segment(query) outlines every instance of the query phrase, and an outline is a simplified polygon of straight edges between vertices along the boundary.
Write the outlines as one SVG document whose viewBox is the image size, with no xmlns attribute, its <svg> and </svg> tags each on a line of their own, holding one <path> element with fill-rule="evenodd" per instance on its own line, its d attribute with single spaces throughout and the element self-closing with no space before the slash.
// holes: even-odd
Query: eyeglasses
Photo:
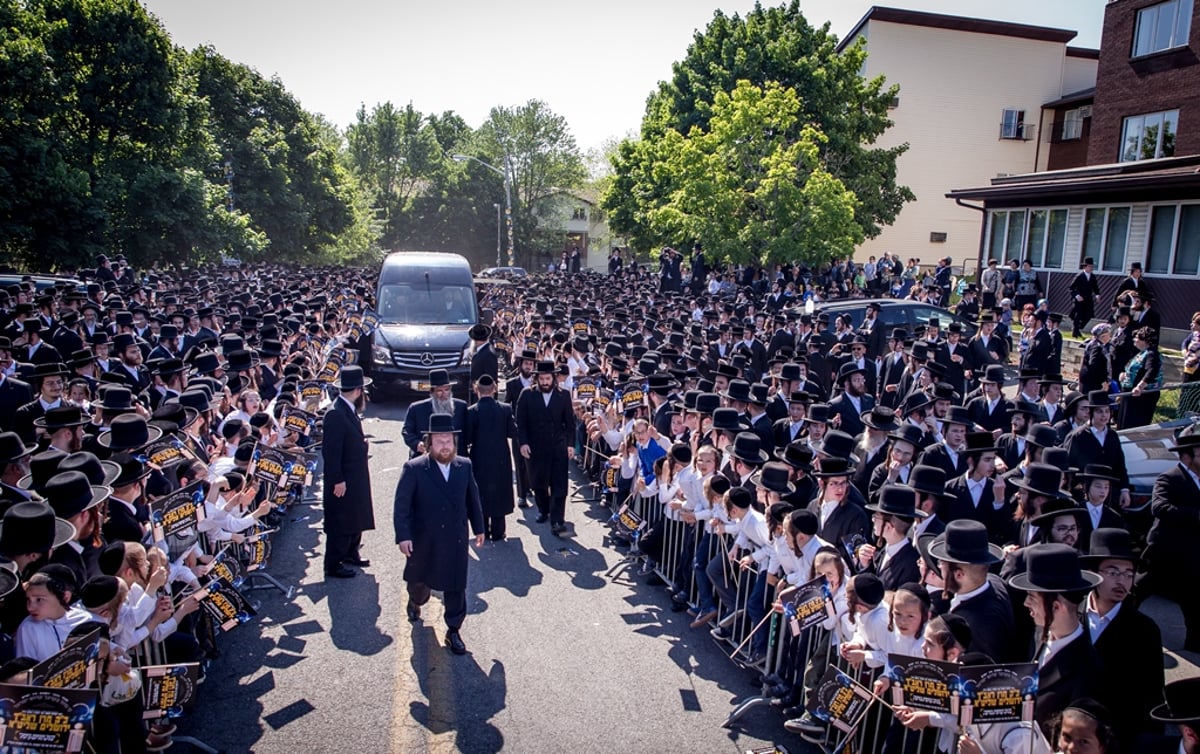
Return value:
<svg viewBox="0 0 1200 754">
<path fill-rule="evenodd" d="M 1061 535 L 1071 533 L 1077 533 L 1079 529 L 1078 525 L 1060 525 L 1052 527 L 1052 531 L 1056 534 Z"/>
<path fill-rule="evenodd" d="M 835 486 L 842 487 L 847 486 L 850 484 L 849 480 L 843 479 L 826 479 L 826 486 Z"/>
<path fill-rule="evenodd" d="M 1125 580 L 1132 581 L 1136 574 L 1134 570 L 1128 569 L 1126 570 L 1111 567 L 1100 570 L 1101 575 L 1107 579 L 1116 580 Z"/>
</svg>

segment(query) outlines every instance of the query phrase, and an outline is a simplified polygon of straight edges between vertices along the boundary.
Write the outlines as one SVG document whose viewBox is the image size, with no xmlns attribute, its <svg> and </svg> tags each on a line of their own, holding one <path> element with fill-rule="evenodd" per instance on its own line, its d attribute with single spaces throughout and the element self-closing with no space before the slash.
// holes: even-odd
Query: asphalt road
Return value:
<svg viewBox="0 0 1200 754">
<path fill-rule="evenodd" d="M 621 562 L 621 553 L 602 544 L 608 511 L 579 502 L 569 504 L 567 518 L 575 524 L 576 537 L 559 540 L 521 508 L 509 518 L 509 540 L 472 551 L 468 599 L 469 615 L 462 632 L 470 654 L 457 658 L 444 649 L 440 602 L 432 599 L 420 624 L 408 624 L 404 614 L 403 558 L 392 540 L 391 500 L 407 451 L 400 436 L 405 403 L 372 404 L 364 426 L 370 438 L 376 529 L 364 536 L 363 553 L 373 564 L 354 579 L 324 581 L 320 556 L 323 545 L 320 504 L 294 507 L 284 530 L 275 538 L 270 573 L 296 590 L 291 599 L 275 589 L 253 593 L 262 604 L 258 618 L 218 639 L 221 651 L 200 691 L 200 705 L 178 731 L 229 753 L 356 752 L 386 754 L 405 752 L 640 752 L 669 751 L 738 752 L 779 742 L 795 753 L 812 748 L 783 729 L 779 713 L 766 707 L 749 711 L 731 731 L 721 727 L 735 702 L 756 692 L 748 674 L 732 665 L 705 630 L 691 630 L 687 613 L 671 613 L 665 590 L 643 584 Z M 194 750 L 178 743 L 173 751 Z"/>
</svg>

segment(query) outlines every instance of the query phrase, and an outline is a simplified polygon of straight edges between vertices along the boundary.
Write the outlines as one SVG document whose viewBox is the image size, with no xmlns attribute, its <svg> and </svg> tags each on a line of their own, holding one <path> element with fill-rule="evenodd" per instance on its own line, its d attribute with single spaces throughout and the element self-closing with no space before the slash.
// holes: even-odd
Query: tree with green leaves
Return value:
<svg viewBox="0 0 1200 754">
<path fill-rule="evenodd" d="M 910 190 L 896 184 L 896 160 L 908 147 L 884 149 L 871 146 L 889 125 L 887 108 L 899 87 L 888 87 L 881 77 L 866 82 L 859 74 L 866 52 L 861 42 L 840 52 L 827 24 L 816 29 L 803 17 L 798 0 L 786 6 L 765 9 L 759 4 L 743 18 L 718 12 L 705 30 L 697 33 L 684 59 L 674 64 L 671 80 L 662 82 L 648 100 L 640 139 L 623 142 L 614 160 L 614 178 L 602 201 L 612 227 L 639 248 L 688 242 L 692 239 L 662 234 L 668 226 L 657 211 L 673 202 L 678 188 L 672 181 L 674 173 L 662 164 L 671 154 L 659 146 L 671 133 L 688 137 L 694 128 L 709 133 L 719 93 L 731 94 L 741 80 L 761 89 L 771 83 L 793 92 L 800 107 L 786 133 L 779 135 L 786 144 L 800 143 L 807 127 L 818 133 L 816 158 L 822 170 L 858 198 L 854 217 L 863 237 L 873 237 L 895 218 L 904 203 L 914 198 Z M 820 177 L 812 190 L 826 178 Z"/>
</svg>

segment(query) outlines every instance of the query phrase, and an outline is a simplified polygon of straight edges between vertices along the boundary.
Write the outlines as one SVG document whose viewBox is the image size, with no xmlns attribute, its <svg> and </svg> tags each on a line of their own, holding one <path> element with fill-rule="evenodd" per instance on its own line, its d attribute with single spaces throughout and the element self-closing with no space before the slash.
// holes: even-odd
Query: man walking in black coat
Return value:
<svg viewBox="0 0 1200 754">
<path fill-rule="evenodd" d="M 450 414 L 435 413 L 430 418 L 423 444 L 429 449 L 426 453 L 407 462 L 402 469 L 394 500 L 394 524 L 396 541 L 407 560 L 404 573 L 409 599 L 406 611 L 410 622 L 420 621 L 420 609 L 429 599 L 433 590 L 442 590 L 447 631 L 445 642 L 452 652 L 461 655 L 467 651 L 459 633 L 467 612 L 466 595 L 469 544 L 468 522 L 478 548 L 484 542 L 484 523 L 479 494 L 470 460 L 457 454 L 457 431 Z"/>
<path fill-rule="evenodd" d="M 516 428 L 511 406 L 495 399 L 496 381 L 490 374 L 484 374 L 474 383 L 478 401 L 468 408 L 464 443 L 473 466 L 484 515 L 484 533 L 491 541 L 503 541 L 506 537 L 506 516 L 514 511 L 511 453 L 510 442 L 516 438 Z"/>
<path fill-rule="evenodd" d="M 521 393 L 517 403 L 516 418 L 521 457 L 528 461 L 531 486 L 539 512 L 537 523 L 551 522 L 551 532 L 559 536 L 566 531 L 565 519 L 568 461 L 574 457 L 575 417 L 569 393 L 557 387 L 554 362 L 540 360 L 536 366 L 536 389 L 528 389 Z"/>
<path fill-rule="evenodd" d="M 453 390 L 449 374 L 446 369 L 437 369 L 429 371 L 430 398 L 412 403 L 407 410 L 402 431 L 402 436 L 410 451 L 410 459 L 427 452 L 424 446 L 424 430 L 428 425 L 430 416 L 434 413 L 446 413 L 451 414 L 456 431 L 461 433 L 465 426 L 467 405 L 465 401 L 453 397 Z"/>
<path fill-rule="evenodd" d="M 324 558 L 325 577 L 349 578 L 357 573 L 347 565 L 366 567 L 370 563 L 359 554 L 362 531 L 375 529 L 369 472 L 367 445 L 358 412 L 366 406 L 365 389 L 372 381 L 364 376 L 361 366 L 349 365 L 343 367 L 336 386 L 341 393 L 324 415 L 322 454 L 324 465 L 323 484 L 324 527 L 326 534 L 326 550 Z"/>
<path fill-rule="evenodd" d="M 1094 317 L 1095 300 L 1100 294 L 1097 278 L 1094 274 L 1094 261 L 1092 257 L 1085 257 L 1082 263 L 1081 270 L 1075 277 L 1071 285 L 1070 291 L 1073 301 L 1072 315 L 1073 327 L 1073 337 L 1080 338 L 1082 331 L 1090 320 Z"/>
<path fill-rule="evenodd" d="M 988 529 L 981 523 L 967 518 L 948 523 L 944 532 L 936 537 L 929 546 L 929 554 L 938 561 L 947 596 L 951 597 L 950 612 L 959 615 L 968 621 L 973 633 L 972 650 L 983 652 L 997 662 L 1016 661 L 1019 653 L 1015 652 L 1014 615 L 1006 590 L 998 577 L 989 577 L 989 568 L 1002 560 L 1000 548 L 989 542 Z"/>
</svg>

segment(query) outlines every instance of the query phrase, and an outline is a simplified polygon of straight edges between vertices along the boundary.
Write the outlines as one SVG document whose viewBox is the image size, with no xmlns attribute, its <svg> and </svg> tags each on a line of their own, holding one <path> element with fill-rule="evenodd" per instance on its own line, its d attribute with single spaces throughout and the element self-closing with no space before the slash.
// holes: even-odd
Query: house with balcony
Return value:
<svg viewBox="0 0 1200 754">
<path fill-rule="evenodd" d="M 1106 5 L 1095 86 L 1044 103 L 1041 118 L 1052 125 L 1046 137 L 1047 163 L 1044 170 L 997 177 L 986 183 L 965 183 L 945 195 L 958 206 L 973 206 L 982 218 L 982 233 L 976 256 L 982 266 L 988 259 L 1029 259 L 1042 276 L 1053 309 L 1067 313 L 1072 306 L 1067 288 L 1086 256 L 1095 260 L 1102 296 L 1097 316 L 1104 316 L 1119 284 L 1133 263 L 1141 263 L 1165 327 L 1186 329 L 1192 313 L 1200 308 L 1200 7 L 1191 0 L 1111 0 Z"/>
<path fill-rule="evenodd" d="M 904 206 L 893 224 L 858 248 L 854 257 L 862 261 L 887 251 L 928 264 L 949 255 L 957 266 L 978 257 L 979 212 L 944 201 L 946 187 L 982 184 L 996 176 L 1044 170 L 1050 159 L 1044 104 L 1095 86 L 1099 52 L 1070 45 L 1076 31 L 884 7 L 872 7 L 838 45 L 841 51 L 863 39 L 868 54 L 861 74 L 868 80 L 880 76 L 900 87 L 889 113 L 893 124 L 876 143 L 883 148 L 908 143 L 908 151 L 897 160 L 897 182 L 912 189 L 917 199 Z"/>
<path fill-rule="evenodd" d="M 557 261 L 563 252 L 570 254 L 573 248 L 579 248 L 584 269 L 606 270 L 609 251 L 613 238 L 596 196 L 585 189 L 559 189 L 540 201 L 536 212 L 542 252 L 538 258 L 541 270 L 553 259 Z"/>
</svg>

